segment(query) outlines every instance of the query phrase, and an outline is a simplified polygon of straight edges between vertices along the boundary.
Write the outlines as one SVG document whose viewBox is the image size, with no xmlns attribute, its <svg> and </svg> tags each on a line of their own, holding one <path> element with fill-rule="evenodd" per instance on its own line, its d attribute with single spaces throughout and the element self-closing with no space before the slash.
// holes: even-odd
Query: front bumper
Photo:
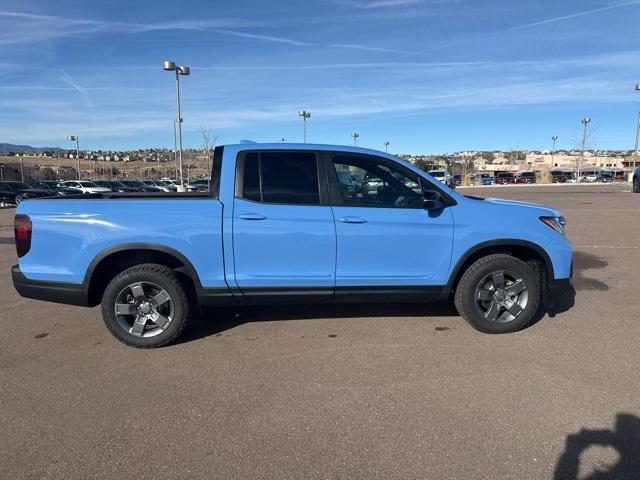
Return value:
<svg viewBox="0 0 640 480">
<path fill-rule="evenodd" d="M 15 289 L 22 297 L 59 303 L 83 306 L 90 306 L 88 291 L 87 287 L 83 284 L 34 280 L 28 279 L 21 271 L 18 265 L 14 265 L 11 270 L 13 283 Z"/>
</svg>

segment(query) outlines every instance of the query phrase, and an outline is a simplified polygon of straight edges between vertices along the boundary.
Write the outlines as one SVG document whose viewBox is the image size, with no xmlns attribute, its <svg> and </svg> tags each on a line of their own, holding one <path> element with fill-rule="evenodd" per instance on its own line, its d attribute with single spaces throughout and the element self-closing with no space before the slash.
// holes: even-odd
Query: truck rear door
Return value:
<svg viewBox="0 0 640 480">
<path fill-rule="evenodd" d="M 331 300 L 335 283 L 336 235 L 332 211 L 329 205 L 325 182 L 321 182 L 323 167 L 317 153 L 308 151 L 245 151 L 240 154 L 236 166 L 236 180 L 233 210 L 233 241 L 235 280 L 244 295 L 250 302 L 265 303 L 286 296 L 288 302 L 299 301 L 326 301 Z"/>
</svg>

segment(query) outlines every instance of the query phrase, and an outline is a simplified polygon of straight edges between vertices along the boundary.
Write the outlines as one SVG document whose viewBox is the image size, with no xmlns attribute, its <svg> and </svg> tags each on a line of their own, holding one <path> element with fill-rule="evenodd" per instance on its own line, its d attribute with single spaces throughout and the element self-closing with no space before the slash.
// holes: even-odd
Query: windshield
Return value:
<svg viewBox="0 0 640 480">
<path fill-rule="evenodd" d="M 429 172 L 429 174 L 436 178 L 444 178 L 445 176 L 445 175 L 444 171 L 433 171 Z"/>
<path fill-rule="evenodd" d="M 95 182 L 85 181 L 80 181 L 82 182 L 78 182 L 81 186 L 86 187 L 96 187 L 99 186 L 94 183 Z"/>
</svg>

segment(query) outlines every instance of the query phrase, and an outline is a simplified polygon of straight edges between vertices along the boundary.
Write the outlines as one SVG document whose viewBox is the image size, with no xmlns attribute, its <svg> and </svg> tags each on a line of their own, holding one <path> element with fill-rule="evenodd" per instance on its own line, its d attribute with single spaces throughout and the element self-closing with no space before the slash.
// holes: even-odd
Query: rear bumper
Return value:
<svg viewBox="0 0 640 480">
<path fill-rule="evenodd" d="M 12 277 L 14 288 L 22 297 L 59 303 L 83 306 L 90 306 L 88 295 L 88 290 L 84 284 L 29 280 L 21 271 L 18 265 L 12 266 Z"/>
</svg>

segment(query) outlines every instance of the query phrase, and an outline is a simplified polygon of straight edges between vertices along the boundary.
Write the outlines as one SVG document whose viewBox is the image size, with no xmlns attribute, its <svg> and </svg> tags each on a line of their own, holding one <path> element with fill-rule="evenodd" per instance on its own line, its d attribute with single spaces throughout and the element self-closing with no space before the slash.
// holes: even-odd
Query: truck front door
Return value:
<svg viewBox="0 0 640 480">
<path fill-rule="evenodd" d="M 388 159 L 371 155 L 344 153 L 327 154 L 327 167 L 334 197 L 334 212 L 337 235 L 336 295 L 356 296 L 360 293 L 376 294 L 391 299 L 420 299 L 439 294 L 442 285 L 446 283 L 451 257 L 453 237 L 453 217 L 449 208 L 430 210 L 424 209 L 424 199 L 438 197 L 442 192 L 428 181 L 420 178 L 416 173 Z M 346 175 L 354 181 L 348 185 L 341 180 Z"/>
</svg>

